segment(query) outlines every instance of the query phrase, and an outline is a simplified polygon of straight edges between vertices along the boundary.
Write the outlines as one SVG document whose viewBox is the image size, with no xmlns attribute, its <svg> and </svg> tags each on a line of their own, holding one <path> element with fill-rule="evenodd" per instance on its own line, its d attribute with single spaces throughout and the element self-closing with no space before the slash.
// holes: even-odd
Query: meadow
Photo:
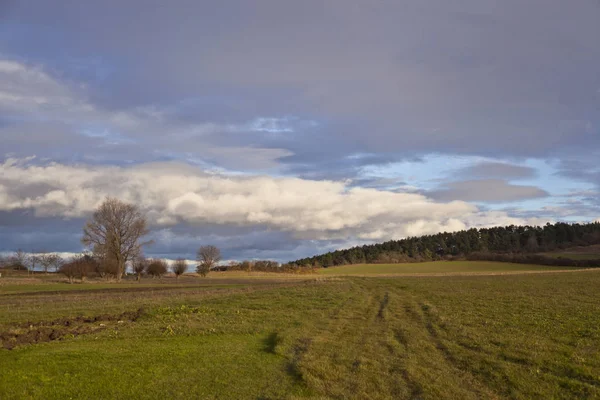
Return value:
<svg viewBox="0 0 600 400">
<path fill-rule="evenodd" d="M 504 264 L 505 275 L 451 275 L 455 273 L 497 273 L 502 266 L 437 263 L 442 265 L 411 264 L 413 271 L 430 271 L 430 276 L 388 276 L 391 266 L 358 266 L 360 275 L 368 268 L 383 268 L 381 275 L 351 276 L 347 266 L 344 274 L 327 275 L 336 268 L 322 270 L 326 275 L 287 277 L 215 274 L 209 279 L 187 279 L 115 284 L 94 283 L 75 285 L 49 283 L 36 286 L 0 284 L 0 399 L 123 398 L 179 398 L 268 399 L 298 398 L 371 399 L 600 398 L 600 270 L 557 273 L 536 269 L 537 274 L 521 274 L 525 266 Z M 410 275 L 409 265 L 396 265 L 403 272 Z M 438 276 L 438 268 L 443 268 L 444 276 Z"/>
<path fill-rule="evenodd" d="M 485 261 L 433 261 L 431 262 L 409 263 L 383 264 L 357 264 L 331 267 L 318 270 L 318 274 L 327 275 L 367 276 L 374 275 L 427 275 L 432 274 L 436 275 L 441 274 L 479 274 L 521 272 L 554 271 L 562 269 L 560 268 L 547 266 Z"/>
<path fill-rule="evenodd" d="M 559 258 L 559 257 L 577 260 L 595 260 L 600 259 L 600 245 L 594 245 L 592 246 L 578 247 L 574 247 L 564 250 L 559 250 L 550 252 L 540 253 L 543 255 L 548 257 Z"/>
</svg>

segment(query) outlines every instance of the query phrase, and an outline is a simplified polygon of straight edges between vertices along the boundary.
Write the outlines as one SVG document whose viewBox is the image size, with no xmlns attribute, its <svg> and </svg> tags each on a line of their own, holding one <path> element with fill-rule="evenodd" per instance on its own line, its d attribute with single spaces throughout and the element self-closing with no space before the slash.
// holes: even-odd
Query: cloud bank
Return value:
<svg viewBox="0 0 600 400">
<path fill-rule="evenodd" d="M 0 210 L 9 211 L 30 208 L 38 217 L 54 217 L 77 218 L 89 215 L 105 196 L 115 196 L 125 201 L 137 203 L 147 214 L 156 227 L 169 227 L 183 222 L 194 225 L 211 224 L 235 226 L 266 226 L 273 229 L 292 233 L 296 237 L 316 239 L 346 239 L 352 237 L 367 240 L 377 240 L 463 229 L 468 227 L 527 222 L 499 212 L 483 212 L 471 204 L 459 201 L 444 203 L 437 202 L 420 194 L 390 192 L 365 188 L 350 187 L 345 182 L 308 180 L 296 178 L 277 178 L 266 176 L 231 176 L 207 173 L 197 168 L 175 163 L 148 163 L 129 167 L 70 165 L 55 163 L 35 165 L 29 160 L 9 159 L 0 165 Z"/>
</svg>

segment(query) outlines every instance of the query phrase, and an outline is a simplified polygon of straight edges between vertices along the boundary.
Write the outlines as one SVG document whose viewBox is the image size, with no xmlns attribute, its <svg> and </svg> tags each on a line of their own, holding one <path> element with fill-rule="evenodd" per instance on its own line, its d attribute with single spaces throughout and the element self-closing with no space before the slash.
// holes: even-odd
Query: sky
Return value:
<svg viewBox="0 0 600 400">
<path fill-rule="evenodd" d="M 600 0 L 523 0 L 291 1 L 286 0 L 154 1 L 0 0 L 0 250 L 80 252 L 83 223 L 107 195 L 137 204 L 147 216 L 155 243 L 146 249 L 147 256 L 193 259 L 199 245 L 216 244 L 228 260 L 255 259 L 292 260 L 339 248 L 473 227 L 554 222 L 588 222 L 600 219 Z"/>
</svg>

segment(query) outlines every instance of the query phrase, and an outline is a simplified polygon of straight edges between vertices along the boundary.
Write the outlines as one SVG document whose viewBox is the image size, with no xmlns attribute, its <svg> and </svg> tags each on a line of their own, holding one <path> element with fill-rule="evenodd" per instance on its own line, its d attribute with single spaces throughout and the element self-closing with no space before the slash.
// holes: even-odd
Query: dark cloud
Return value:
<svg viewBox="0 0 600 400">
<path fill-rule="evenodd" d="M 586 182 L 594 185 L 600 190 L 600 166 L 598 165 L 599 153 L 596 152 L 591 155 L 586 154 L 576 158 L 568 158 L 560 160 L 558 164 L 558 175 L 573 179 L 577 181 Z"/>
<path fill-rule="evenodd" d="M 464 178 L 479 179 L 509 179 L 532 178 L 536 176 L 536 170 L 533 168 L 519 165 L 497 162 L 482 162 L 461 169 L 456 171 L 456 175 Z"/>
<path fill-rule="evenodd" d="M 200 226 L 189 226 L 184 223 L 171 228 L 162 228 L 154 226 L 150 238 L 156 242 L 145 249 L 146 256 L 174 259 L 180 257 L 193 260 L 197 250 L 201 245 L 212 244 L 220 248 L 225 259 L 275 259 L 283 262 L 312 255 L 323 249 L 329 250 L 341 246 L 341 241 L 326 240 L 313 242 L 308 242 L 294 237 L 289 233 L 270 230 L 262 226 L 244 227 L 227 225 L 207 224 Z M 85 220 L 80 218 L 67 219 L 35 217 L 31 210 L 20 210 L 11 212 L 0 211 L 0 253 L 7 253 L 20 249 L 30 252 L 51 251 L 70 253 L 78 253 L 84 249 L 80 241 Z"/>
<path fill-rule="evenodd" d="M 537 198 L 549 197 L 549 193 L 539 188 L 532 186 L 514 185 L 500 179 L 482 179 L 476 180 L 462 181 L 447 183 L 444 188 L 436 191 L 429 192 L 428 195 L 437 200 L 444 201 L 461 200 L 466 201 L 496 203 L 511 202 Z"/>
<path fill-rule="evenodd" d="M 600 35 L 598 2 L 586 1 L 574 7 L 560 0 L 498 3 L 473 1 L 420 3 L 334 1 L 325 3 L 266 1 L 252 4 L 244 1 L 202 2 L 177 1 L 166 7 L 161 3 L 108 1 L 94 4 L 64 0 L 57 5 L 20 3 L 12 10 L 11 21 L 33 27 L 28 34 L 17 35 L 0 44 L 0 50 L 25 55 L 64 70 L 81 70 L 82 60 L 103 79 L 90 79 L 92 99 L 105 107 L 118 109 L 145 104 L 171 105 L 187 98 L 196 99 L 195 105 L 179 112 L 179 118 L 240 122 L 254 116 L 301 115 L 324 121 L 345 121 L 331 126 L 317 142 L 310 134 L 305 137 L 318 154 L 324 143 L 332 153 L 339 148 L 355 153 L 355 146 L 366 152 L 394 151 L 410 154 L 436 151 L 490 155 L 546 156 L 600 146 L 598 107 L 600 103 L 599 50 L 596 40 Z M 291 151 L 306 155 L 310 148 L 299 146 Z"/>
</svg>

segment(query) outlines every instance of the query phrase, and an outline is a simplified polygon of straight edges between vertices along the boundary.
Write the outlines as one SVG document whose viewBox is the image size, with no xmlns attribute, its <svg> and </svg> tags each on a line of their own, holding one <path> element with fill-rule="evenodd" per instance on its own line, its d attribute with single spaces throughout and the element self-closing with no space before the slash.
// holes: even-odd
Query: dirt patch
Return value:
<svg viewBox="0 0 600 400">
<path fill-rule="evenodd" d="M 74 318 L 60 318 L 52 321 L 40 322 L 30 322 L 16 326 L 4 332 L 0 332 L 0 346 L 6 349 L 10 350 L 18 346 L 58 340 L 96 332 L 107 328 L 109 323 L 123 323 L 127 321 L 132 322 L 136 321 L 145 312 L 141 308 L 136 311 L 127 312 L 112 315 L 106 314 L 90 317 L 79 316 Z"/>
</svg>

